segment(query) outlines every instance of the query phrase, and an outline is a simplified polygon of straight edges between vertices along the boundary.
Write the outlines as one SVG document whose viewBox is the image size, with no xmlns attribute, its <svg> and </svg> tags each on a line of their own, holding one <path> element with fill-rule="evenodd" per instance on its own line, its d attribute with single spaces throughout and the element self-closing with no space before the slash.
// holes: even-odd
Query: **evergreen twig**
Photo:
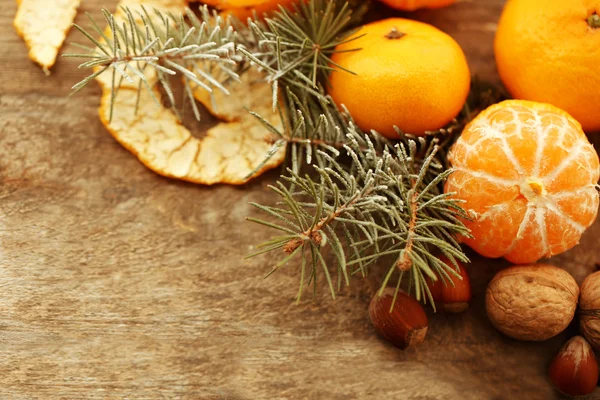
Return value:
<svg viewBox="0 0 600 400">
<path fill-rule="evenodd" d="M 444 254 L 451 260 L 468 261 L 454 237 L 470 234 L 459 219 L 467 217 L 457 201 L 441 191 L 440 184 L 451 171 L 443 171 L 443 165 L 437 158 L 438 147 L 436 141 L 410 140 L 393 145 L 385 144 L 379 150 L 369 135 L 365 135 L 351 124 L 343 150 L 350 161 L 327 150 L 316 150 L 323 158 L 328 160 L 327 166 L 313 165 L 314 174 L 301 175 L 291 169 L 271 189 L 282 199 L 277 207 L 252 204 L 279 223 L 253 217 L 249 220 L 277 230 L 282 234 L 260 246 L 257 254 L 277 250 L 281 251 L 282 260 L 274 265 L 277 270 L 298 255 L 306 258 L 301 265 L 312 265 L 309 282 L 315 283 L 317 272 L 321 268 L 333 297 L 336 290 L 322 252 L 326 248 L 330 248 L 337 265 L 337 287 L 349 283 L 349 277 L 358 272 L 365 275 L 370 266 L 385 256 L 390 259 L 385 285 L 396 271 L 399 278 L 408 276 L 418 298 L 425 299 L 430 297 L 425 284 L 425 275 L 437 280 L 441 276 L 447 278 L 454 268 L 440 261 L 439 255 Z"/>
<path fill-rule="evenodd" d="M 272 83 L 273 93 L 273 110 L 277 105 L 279 88 L 283 87 L 292 92 L 303 102 L 309 97 L 314 97 L 321 101 L 325 100 L 322 88 L 327 86 L 329 73 L 334 69 L 344 70 L 331 59 L 338 44 L 357 39 L 358 37 L 350 38 L 352 32 L 351 28 L 366 10 L 366 3 L 352 7 L 345 1 L 312 0 L 307 2 L 301 1 L 294 5 L 292 11 L 282 7 L 271 17 L 249 21 L 249 25 L 257 46 L 253 49 L 239 48 L 241 52 L 251 61 L 266 71 L 268 81 Z"/>
<path fill-rule="evenodd" d="M 158 104 L 152 88 L 157 81 L 167 95 L 169 107 L 179 116 L 170 81 L 175 75 L 184 81 L 186 86 L 196 85 L 211 93 L 214 89 L 229 93 L 219 79 L 239 79 L 237 68 L 242 59 L 235 51 L 241 36 L 234 28 L 232 18 L 219 16 L 216 12 L 210 12 L 207 6 L 200 7 L 201 19 L 190 10 L 186 10 L 186 18 L 182 15 L 176 16 L 155 10 L 151 12 L 142 6 L 142 11 L 135 13 L 128 8 L 124 8 L 117 14 L 112 14 L 106 9 L 101 10 L 109 29 L 108 34 L 101 30 L 94 19 L 89 17 L 93 27 L 91 32 L 74 23 L 74 27 L 90 40 L 95 47 L 87 54 L 66 54 L 62 56 L 88 59 L 78 68 L 93 68 L 95 72 L 73 86 L 73 94 L 80 90 L 101 74 L 113 71 L 120 79 L 111 83 L 111 111 L 123 78 L 132 85 L 132 76 L 139 79 L 138 92 L 146 88 Z M 187 99 L 193 104 L 195 117 L 200 120 L 200 115 L 196 107 L 192 90 L 186 90 Z M 101 39 L 97 40 L 93 35 L 99 35 Z"/>
</svg>

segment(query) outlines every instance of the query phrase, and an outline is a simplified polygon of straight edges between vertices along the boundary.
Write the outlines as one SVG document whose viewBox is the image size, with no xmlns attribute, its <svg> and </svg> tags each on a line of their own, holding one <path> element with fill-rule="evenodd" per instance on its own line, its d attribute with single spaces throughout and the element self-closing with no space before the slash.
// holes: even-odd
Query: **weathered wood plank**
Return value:
<svg viewBox="0 0 600 400">
<path fill-rule="evenodd" d="M 265 280 L 261 279 L 270 268 L 268 256 L 247 261 L 240 260 L 268 232 L 243 222 L 245 216 L 253 213 L 247 202 L 269 199 L 265 185 L 273 180 L 274 173 L 245 187 L 202 187 L 166 180 L 148 171 L 109 136 L 97 119 L 98 88 L 91 86 L 69 101 L 66 97 L 71 85 L 84 76 L 72 60 L 61 59 L 48 79 L 26 56 L 26 49 L 11 27 L 16 4 L 5 0 L 0 10 L 0 396 L 4 399 L 395 399 L 546 399 L 555 396 L 545 377 L 546 366 L 566 335 L 544 343 L 529 344 L 508 340 L 495 331 L 486 319 L 483 301 L 486 283 L 505 262 L 476 259 L 470 267 L 474 289 L 474 303 L 467 313 L 458 316 L 432 315 L 427 343 L 416 350 L 400 352 L 378 339 L 367 322 L 367 305 L 378 284 L 378 274 L 356 282 L 333 302 L 323 289 L 313 303 L 308 299 L 296 307 L 293 302 L 299 280 L 292 267 Z M 464 1 L 447 9 L 413 14 L 451 33 L 465 49 L 473 72 L 486 79 L 497 80 L 492 51 L 494 28 L 503 3 L 499 0 Z M 557 264 L 568 268 L 579 280 L 598 263 L 599 223 L 585 236 L 580 247 L 555 259 Z M 100 6 L 112 6 L 116 1 L 84 0 L 82 9 L 99 17 Z M 72 31 L 68 40 L 82 40 Z M 77 21 L 85 24 L 85 17 L 80 13 Z"/>
</svg>

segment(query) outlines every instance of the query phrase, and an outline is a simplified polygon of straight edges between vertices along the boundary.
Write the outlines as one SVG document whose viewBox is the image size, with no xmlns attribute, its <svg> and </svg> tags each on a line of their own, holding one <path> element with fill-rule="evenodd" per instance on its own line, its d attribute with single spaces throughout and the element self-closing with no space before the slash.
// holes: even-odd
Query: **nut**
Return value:
<svg viewBox="0 0 600 400">
<path fill-rule="evenodd" d="M 541 341 L 552 337 L 564 330 L 572 320 L 576 309 L 579 290 L 577 283 L 570 274 L 563 270 L 553 266 L 540 264 L 535 266 L 517 266 L 511 267 L 497 273 L 488 286 L 486 293 L 486 307 L 488 316 L 493 325 L 501 332 L 513 338 L 523 340 Z"/>
<path fill-rule="evenodd" d="M 598 381 L 598 364 L 592 348 L 586 339 L 581 336 L 576 336 L 568 341 L 561 349 L 554 359 L 549 369 L 549 376 L 556 389 L 565 394 L 571 396 L 578 396 L 590 394 L 594 391 Z"/>
<path fill-rule="evenodd" d="M 427 284 L 433 299 L 436 305 L 441 307 L 445 311 L 453 313 L 459 313 L 465 311 L 469 306 L 469 302 L 471 299 L 471 287 L 469 277 L 463 264 L 457 261 L 460 277 L 450 274 L 450 281 L 440 279 L 433 281 L 427 277 Z M 442 258 L 441 261 L 454 268 L 453 264 L 446 258 Z"/>
<path fill-rule="evenodd" d="M 582 333 L 595 350 L 600 350 L 600 270 L 586 277 L 581 286 L 580 309 L 580 327 Z"/>
<path fill-rule="evenodd" d="M 395 290 L 387 287 L 379 297 L 378 293 L 372 300 L 369 307 L 369 313 L 371 321 L 374 327 L 379 334 L 393 345 L 401 349 L 405 349 L 419 344 L 423 342 L 426 335 L 428 324 L 428 320 L 422 306 L 413 298 L 403 292 L 399 291 L 396 297 L 396 300 L 392 307 Z"/>
</svg>

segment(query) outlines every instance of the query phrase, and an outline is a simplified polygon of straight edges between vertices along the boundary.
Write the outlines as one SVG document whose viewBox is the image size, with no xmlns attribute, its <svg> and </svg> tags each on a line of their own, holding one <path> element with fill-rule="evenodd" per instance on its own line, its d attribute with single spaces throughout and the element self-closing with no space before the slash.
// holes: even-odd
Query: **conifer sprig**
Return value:
<svg viewBox="0 0 600 400">
<path fill-rule="evenodd" d="M 470 235 L 460 219 L 467 217 L 459 203 L 441 190 L 441 184 L 451 171 L 445 170 L 437 155 L 437 140 L 408 140 L 394 144 L 376 143 L 351 123 L 342 150 L 324 148 L 315 151 L 326 161 L 326 166 L 313 165 L 313 173 L 300 174 L 290 169 L 272 189 L 281 199 L 276 207 L 252 204 L 272 218 L 266 219 L 248 218 L 252 221 L 279 231 L 279 235 L 261 245 L 253 256 L 277 250 L 281 255 L 272 272 L 287 264 L 298 256 L 301 260 L 299 297 L 305 284 L 315 284 L 321 270 L 333 297 L 342 284 L 349 284 L 351 276 L 358 273 L 364 276 L 375 263 L 388 265 L 384 287 L 395 274 L 400 280 L 407 278 L 418 299 L 431 300 L 424 277 L 447 280 L 456 270 L 440 261 L 439 255 L 445 255 L 451 260 L 468 261 L 456 239 L 456 235 Z M 336 281 L 331 278 L 327 253 L 335 260 Z"/>
<path fill-rule="evenodd" d="M 128 8 L 123 8 L 113 15 L 106 9 L 101 10 L 108 27 L 108 32 L 103 31 L 91 16 L 92 31 L 88 31 L 75 23 L 74 27 L 90 40 L 95 47 L 78 46 L 89 51 L 84 54 L 65 54 L 64 57 L 88 58 L 78 68 L 93 68 L 94 72 L 73 86 L 73 93 L 79 91 L 99 75 L 112 72 L 111 92 L 111 118 L 115 98 L 123 80 L 132 85 L 137 85 L 138 95 L 140 90 L 147 89 L 158 104 L 153 88 L 158 83 L 168 99 L 168 106 L 179 116 L 178 110 L 181 106 L 176 103 L 171 81 L 174 76 L 184 80 L 186 98 L 192 105 L 196 119 L 201 118 L 190 86 L 200 87 L 209 92 L 219 90 L 229 93 L 227 88 L 221 82 L 224 78 L 238 80 L 238 64 L 243 60 L 235 51 L 241 36 L 233 27 L 233 23 L 231 19 L 210 11 L 207 6 L 200 7 L 201 19 L 187 8 L 186 15 L 176 16 L 156 10 L 150 11 L 142 6 L 142 12 L 134 12 Z"/>
<path fill-rule="evenodd" d="M 334 69 L 344 69 L 331 60 L 338 44 L 357 39 L 358 37 L 350 38 L 353 26 L 366 10 L 365 3 L 352 7 L 345 1 L 312 0 L 307 2 L 301 1 L 294 5 L 292 10 L 283 7 L 271 17 L 249 21 L 249 26 L 256 40 L 256 47 L 252 49 L 240 48 L 240 52 L 267 73 L 267 79 L 273 86 L 273 106 L 275 110 L 280 87 L 290 90 L 302 101 L 311 96 L 321 101 L 325 100 L 322 88 L 327 86 L 329 73 Z"/>
</svg>

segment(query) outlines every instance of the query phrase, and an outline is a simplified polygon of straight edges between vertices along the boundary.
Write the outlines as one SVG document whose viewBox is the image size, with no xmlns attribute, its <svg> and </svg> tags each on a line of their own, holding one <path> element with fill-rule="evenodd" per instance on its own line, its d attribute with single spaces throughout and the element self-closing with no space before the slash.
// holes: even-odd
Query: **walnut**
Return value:
<svg viewBox="0 0 600 400">
<path fill-rule="evenodd" d="M 503 333 L 516 339 L 538 341 L 549 339 L 564 330 L 572 320 L 576 309 L 579 292 L 578 285 L 572 276 L 562 269 L 548 265 L 536 265 L 534 266 L 515 266 L 504 270 L 497 273 L 488 286 L 486 294 L 486 307 L 488 316 L 494 326 Z"/>
<path fill-rule="evenodd" d="M 582 333 L 590 343 L 595 350 L 600 350 L 600 270 L 586 277 L 581 287 L 580 308 L 580 325 Z"/>
</svg>

